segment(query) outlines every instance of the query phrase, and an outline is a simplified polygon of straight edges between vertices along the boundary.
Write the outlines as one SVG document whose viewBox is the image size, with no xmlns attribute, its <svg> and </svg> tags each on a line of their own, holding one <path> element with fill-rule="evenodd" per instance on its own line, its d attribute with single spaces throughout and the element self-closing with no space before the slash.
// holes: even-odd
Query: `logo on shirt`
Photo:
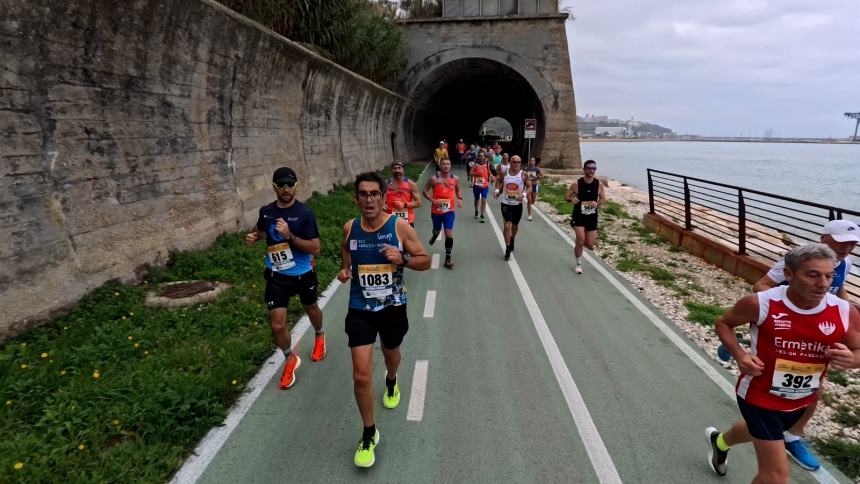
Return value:
<svg viewBox="0 0 860 484">
<path fill-rule="evenodd" d="M 828 336 L 834 333 L 836 329 L 836 325 L 834 323 L 827 321 L 821 322 L 818 326 L 820 330 L 823 334 Z"/>
<path fill-rule="evenodd" d="M 789 313 L 778 313 L 772 316 L 773 320 L 774 328 L 776 330 L 790 330 L 792 326 L 792 320 L 781 319 L 787 317 Z"/>
<path fill-rule="evenodd" d="M 381 233 L 377 233 L 377 236 L 378 240 L 391 240 L 391 239 L 393 235 L 392 233 L 384 233 L 386 234 Z"/>
<path fill-rule="evenodd" d="M 287 221 L 292 222 L 298 221 L 298 217 L 287 217 Z"/>
<path fill-rule="evenodd" d="M 357 250 L 358 244 L 358 240 L 356 239 L 352 239 L 351 241 L 350 239 L 350 244 L 349 246 L 350 250 Z"/>
</svg>

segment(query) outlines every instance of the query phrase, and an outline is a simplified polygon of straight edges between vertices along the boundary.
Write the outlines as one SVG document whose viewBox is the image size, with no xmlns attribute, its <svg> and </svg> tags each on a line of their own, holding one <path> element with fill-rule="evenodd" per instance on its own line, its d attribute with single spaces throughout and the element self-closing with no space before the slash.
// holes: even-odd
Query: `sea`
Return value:
<svg viewBox="0 0 860 484">
<path fill-rule="evenodd" d="M 860 144 L 767 143 L 745 142 L 594 142 L 582 141 L 581 146 L 582 160 L 593 159 L 598 163 L 598 175 L 606 176 L 643 190 L 647 190 L 647 168 L 714 181 L 860 212 Z"/>
</svg>

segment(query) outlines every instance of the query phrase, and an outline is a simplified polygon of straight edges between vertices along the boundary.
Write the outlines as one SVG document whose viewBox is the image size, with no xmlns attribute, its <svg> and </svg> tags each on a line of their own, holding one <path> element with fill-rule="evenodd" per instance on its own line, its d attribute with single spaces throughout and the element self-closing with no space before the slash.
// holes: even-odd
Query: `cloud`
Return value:
<svg viewBox="0 0 860 484">
<path fill-rule="evenodd" d="M 627 118 L 631 117 L 663 124 L 680 132 L 721 135 L 750 131 L 757 134 L 770 127 L 784 136 L 849 136 L 852 130 L 842 113 L 860 109 L 860 51 L 856 45 L 860 35 L 860 1 L 840 0 L 813 3 L 793 0 L 732 0 L 721 2 L 690 0 L 678 3 L 652 0 L 616 0 L 612 2 L 562 0 L 560 7 L 569 7 L 576 19 L 567 26 L 578 111 Z"/>
</svg>

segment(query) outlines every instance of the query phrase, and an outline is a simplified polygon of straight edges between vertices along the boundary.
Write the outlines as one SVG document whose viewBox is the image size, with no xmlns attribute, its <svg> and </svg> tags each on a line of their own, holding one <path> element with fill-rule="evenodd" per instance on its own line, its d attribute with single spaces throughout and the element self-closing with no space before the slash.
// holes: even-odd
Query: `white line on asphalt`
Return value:
<svg viewBox="0 0 860 484">
<path fill-rule="evenodd" d="M 426 294 L 424 310 L 423 315 L 424 318 L 433 318 L 434 314 L 435 305 L 436 297 L 436 290 L 428 290 Z"/>
<path fill-rule="evenodd" d="M 424 405 L 426 392 L 428 369 L 428 360 L 416 360 L 411 385 L 410 397 L 407 414 L 407 421 L 420 421 L 423 419 Z"/>
<path fill-rule="evenodd" d="M 438 269 L 440 264 L 440 254 L 438 253 L 434 253 L 433 255 L 432 253 L 431 265 L 431 269 Z"/>
<path fill-rule="evenodd" d="M 231 409 L 222 426 L 211 429 L 200 442 L 191 455 L 172 478 L 169 484 L 183 484 L 196 482 L 207 468 L 218 452 L 283 363 L 283 353 L 277 349 L 266 361 L 256 375 L 246 385 L 245 392 L 234 405 Z M 291 348 L 295 348 L 311 324 L 306 314 L 296 324 L 291 332 Z M 335 278 L 319 298 L 318 302 L 319 308 L 323 309 L 341 283 Z"/>
<path fill-rule="evenodd" d="M 680 336 L 669 328 L 660 318 L 643 303 L 608 270 L 593 257 L 588 251 L 583 251 L 584 256 L 587 262 L 596 269 L 650 321 L 705 373 L 710 379 L 734 401 L 736 397 L 734 386 Z M 576 247 L 574 241 L 546 215 L 535 206 L 533 210 L 572 247 Z M 808 471 L 817 482 L 830 484 L 839 482 L 827 471 L 822 467 L 815 471 Z"/>
<path fill-rule="evenodd" d="M 565 398 L 568 407 L 596 474 L 601 483 L 622 483 L 621 479 L 592 419 L 583 399 L 540 310 L 513 255 L 508 263 L 510 267 L 544 349 L 547 355 L 556 378 Z M 504 238 L 491 210 L 487 210 L 487 215 L 503 250 L 504 248 Z"/>
</svg>

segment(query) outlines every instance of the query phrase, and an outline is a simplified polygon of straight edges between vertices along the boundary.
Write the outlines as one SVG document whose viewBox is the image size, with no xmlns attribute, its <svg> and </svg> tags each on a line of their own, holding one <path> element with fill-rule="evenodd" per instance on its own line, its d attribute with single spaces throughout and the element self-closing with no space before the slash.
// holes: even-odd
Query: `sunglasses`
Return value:
<svg viewBox="0 0 860 484">
<path fill-rule="evenodd" d="M 589 171 L 596 171 L 596 167 L 585 167 L 584 170 Z"/>
<path fill-rule="evenodd" d="M 291 188 L 295 187 L 297 185 L 297 181 L 288 181 L 286 182 L 281 182 L 283 183 L 275 182 L 272 183 L 273 187 L 278 189 Z"/>
</svg>

